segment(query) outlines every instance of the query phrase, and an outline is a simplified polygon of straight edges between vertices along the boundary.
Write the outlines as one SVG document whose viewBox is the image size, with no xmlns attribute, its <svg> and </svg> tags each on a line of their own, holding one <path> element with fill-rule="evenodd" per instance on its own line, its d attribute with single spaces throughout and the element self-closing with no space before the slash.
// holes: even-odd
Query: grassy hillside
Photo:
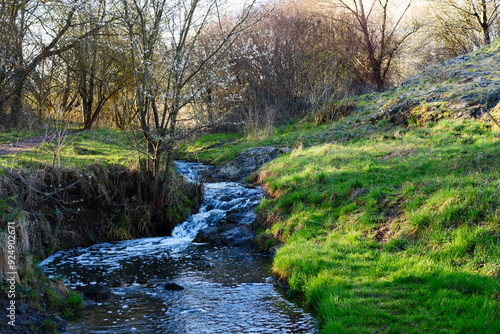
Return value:
<svg viewBox="0 0 500 334">
<path fill-rule="evenodd" d="M 261 230 L 257 239 L 263 248 L 279 247 L 274 259 L 274 273 L 289 284 L 291 293 L 301 296 L 315 309 L 323 333 L 370 333 L 383 327 L 383 333 L 498 333 L 500 326 L 499 306 L 500 276 L 500 131 L 486 112 L 496 115 L 500 94 L 499 42 L 492 46 L 465 57 L 428 69 L 402 86 L 384 93 L 364 96 L 348 102 L 355 105 L 355 112 L 335 123 L 319 126 L 303 121 L 286 126 L 261 138 L 220 135 L 206 137 L 184 149 L 189 155 L 218 163 L 228 160 L 244 148 L 255 145 L 289 146 L 295 150 L 266 165 L 260 171 L 259 180 L 272 196 L 259 206 Z"/>
</svg>

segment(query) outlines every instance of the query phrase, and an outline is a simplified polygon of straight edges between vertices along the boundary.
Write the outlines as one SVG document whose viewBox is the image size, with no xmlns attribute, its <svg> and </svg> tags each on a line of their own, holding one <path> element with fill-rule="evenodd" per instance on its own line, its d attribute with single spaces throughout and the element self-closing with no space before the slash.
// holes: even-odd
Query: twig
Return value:
<svg viewBox="0 0 500 334">
<path fill-rule="evenodd" d="M 495 123 L 500 129 L 500 125 L 496 120 L 491 114 L 490 112 L 486 110 L 486 112 Z"/>
<path fill-rule="evenodd" d="M 389 325 L 387 324 L 384 325 L 384 326 L 377 330 L 374 330 L 372 333 L 372 334 L 379 333 L 383 330 Z"/>
<path fill-rule="evenodd" d="M 496 304 L 494 309 L 490 316 L 486 322 L 484 326 L 485 329 L 486 327 L 491 320 L 493 316 L 497 311 L 500 299 L 500 295 L 499 295 L 496 300 Z"/>
</svg>

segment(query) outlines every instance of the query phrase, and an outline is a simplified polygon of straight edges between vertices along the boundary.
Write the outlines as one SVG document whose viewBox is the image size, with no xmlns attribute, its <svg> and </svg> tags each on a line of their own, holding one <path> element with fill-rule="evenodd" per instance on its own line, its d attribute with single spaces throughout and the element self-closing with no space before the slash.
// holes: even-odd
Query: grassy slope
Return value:
<svg viewBox="0 0 500 334">
<path fill-rule="evenodd" d="M 463 84 L 445 77 L 441 82 L 432 81 L 426 82 L 422 75 L 403 87 L 381 94 L 374 94 L 357 99 L 358 111 L 340 122 L 316 127 L 306 123 L 290 125 L 263 139 L 243 138 L 231 144 L 203 149 L 226 139 L 221 135 L 204 138 L 185 150 L 203 159 L 219 162 L 229 159 L 242 149 L 254 145 L 280 145 L 294 147 L 294 151 L 264 166 L 260 173 L 261 180 L 272 196 L 261 204 L 259 210 L 267 216 L 265 228 L 258 237 L 263 247 L 271 247 L 277 240 L 283 244 L 274 258 L 274 272 L 288 282 L 292 292 L 302 296 L 315 310 L 324 333 L 369 333 L 386 325 L 383 333 L 498 333 L 500 318 L 497 314 L 489 318 L 497 310 L 500 272 L 500 146 L 497 127 L 485 117 L 484 121 L 453 118 L 466 110 L 447 108 L 448 103 L 466 93 L 481 104 L 481 96 L 491 96 L 492 84 L 482 87 L 462 76 Z M 407 111 L 412 125 L 399 127 L 384 119 L 373 125 L 368 119 L 385 104 L 401 94 L 410 94 L 416 100 L 421 122 L 411 122 L 415 110 Z M 471 56 L 469 65 L 450 64 L 459 73 L 467 73 L 474 66 L 482 68 L 488 80 L 498 77 L 498 42 L 493 48 L 482 50 Z M 429 106 L 427 101 L 435 92 L 436 86 L 449 88 Z M 449 67 L 434 69 L 447 73 Z"/>
</svg>

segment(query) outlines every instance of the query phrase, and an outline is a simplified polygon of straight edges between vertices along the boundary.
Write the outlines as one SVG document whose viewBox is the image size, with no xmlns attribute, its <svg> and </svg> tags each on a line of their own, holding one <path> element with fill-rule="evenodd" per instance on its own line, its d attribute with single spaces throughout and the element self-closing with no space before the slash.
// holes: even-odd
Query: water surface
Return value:
<svg viewBox="0 0 500 334">
<path fill-rule="evenodd" d="M 40 264 L 46 273 L 65 277 L 70 287 L 80 289 L 89 284 L 97 284 L 109 286 L 112 292 L 111 298 L 101 303 L 88 301 L 78 317 L 68 324 L 69 333 L 283 333 L 316 333 L 314 319 L 306 312 L 284 297 L 276 287 L 271 276 L 271 259 L 249 248 L 211 247 L 191 242 L 199 229 L 212 225 L 233 211 L 252 213 L 262 196 L 262 191 L 233 182 L 208 183 L 204 187 L 204 200 L 200 211 L 175 228 L 171 237 L 146 238 L 120 242 L 99 244 L 86 248 L 78 248 L 56 253 Z M 195 181 L 199 167 L 190 163 L 177 163 L 178 169 L 188 180 Z M 186 289 L 180 291 L 167 291 L 163 288 L 166 282 L 175 282 Z"/>
</svg>

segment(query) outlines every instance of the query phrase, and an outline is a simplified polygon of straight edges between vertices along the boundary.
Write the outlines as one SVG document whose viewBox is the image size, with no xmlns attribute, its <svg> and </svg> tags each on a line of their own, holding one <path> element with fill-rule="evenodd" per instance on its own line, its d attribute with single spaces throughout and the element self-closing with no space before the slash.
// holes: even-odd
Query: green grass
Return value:
<svg viewBox="0 0 500 334">
<path fill-rule="evenodd" d="M 247 147 L 265 145 L 291 147 L 293 151 L 265 165 L 260 172 L 260 178 L 271 197 L 263 200 L 258 209 L 267 219 L 257 238 L 262 248 L 267 250 L 280 242 L 273 266 L 274 273 L 288 282 L 291 294 L 301 297 L 313 308 L 323 333 L 369 333 L 383 328 L 383 333 L 498 333 L 500 326 L 499 308 L 500 272 L 500 140 L 497 127 L 487 116 L 477 120 L 463 119 L 478 105 L 489 108 L 498 119 L 499 106 L 495 106 L 495 87 L 477 84 L 477 76 L 495 83 L 500 77 L 498 58 L 500 43 L 500 39 L 490 46 L 479 50 L 462 64 L 441 65 L 430 68 L 401 87 L 352 99 L 358 110 L 336 123 L 318 126 L 306 121 L 295 122 L 277 129 L 264 138 L 242 137 L 237 141 L 217 146 L 217 137 L 203 138 L 184 147 L 187 152 L 202 160 L 219 164 L 230 160 Z M 409 126 L 396 126 L 387 118 L 373 120 L 372 115 L 410 100 L 406 110 Z M 467 109 L 452 108 L 449 104 L 464 96 L 473 102 Z"/>
<path fill-rule="evenodd" d="M 138 158 L 137 152 L 134 148 L 134 143 L 133 136 L 128 132 L 118 130 L 96 129 L 91 131 L 79 132 L 67 136 L 60 144 L 56 141 L 45 143 L 33 149 L 14 155 L 9 155 L 0 157 L 0 164 L 10 167 L 31 168 L 35 168 L 41 166 L 69 167 L 80 168 L 90 164 L 111 165 L 120 165 L 128 167 L 136 163 Z M 142 149 L 142 138 L 137 138 L 140 144 Z"/>
<path fill-rule="evenodd" d="M 276 221 L 267 233 L 285 244 L 277 253 L 274 262 L 274 271 L 289 283 L 292 292 L 303 296 L 315 309 L 324 333 L 369 333 L 387 324 L 386 333 L 496 333 L 500 327 L 498 315 L 484 327 L 496 303 L 491 296 L 500 289 L 498 278 L 500 271 L 500 230 L 499 217 L 500 157 L 499 140 L 482 125 L 472 121 L 442 121 L 431 128 L 413 128 L 393 138 L 388 132 L 349 143 L 319 145 L 297 150 L 270 163 L 264 169 L 266 187 L 274 197 L 263 202 L 259 209 L 274 217 Z"/>
<path fill-rule="evenodd" d="M 19 130 L 1 131 L 0 132 L 0 144 L 3 144 L 15 142 L 31 137 L 36 136 L 42 136 L 46 134 L 46 131 L 42 129 L 40 130 L 35 130 L 17 129 Z"/>
<path fill-rule="evenodd" d="M 258 209 L 270 218 L 272 225 L 258 236 L 263 248 L 273 247 L 276 241 L 282 243 L 274 259 L 274 272 L 289 283 L 291 293 L 302 297 L 313 307 L 324 333 L 369 333 L 386 325 L 384 333 L 496 333 L 500 327 L 500 318 L 496 315 L 486 324 L 497 302 L 493 297 L 500 291 L 500 194 L 500 140 L 488 124 L 471 120 L 444 120 L 424 126 L 397 127 L 384 120 L 376 124 L 366 123 L 369 113 L 365 110 L 336 123 L 317 127 L 305 122 L 293 124 L 278 130 L 271 136 L 258 140 L 245 136 L 236 142 L 203 150 L 201 156 L 208 160 L 226 161 L 248 146 L 267 145 L 294 147 L 294 151 L 267 164 L 261 171 L 265 186 L 272 198 L 263 200 Z"/>
<path fill-rule="evenodd" d="M 76 292 L 72 290 L 70 290 L 69 296 L 65 302 L 65 307 L 64 314 L 66 315 L 70 315 L 74 314 L 75 311 L 79 309 L 83 306 L 83 300 L 81 296 Z"/>
<path fill-rule="evenodd" d="M 360 123 L 366 123 L 370 115 L 367 110 L 358 112 L 355 116 L 340 122 L 319 126 L 307 120 L 301 120 L 276 128 L 272 134 L 266 134 L 261 136 L 243 135 L 239 133 L 219 134 L 213 134 L 202 137 L 188 143 L 181 143 L 179 150 L 180 157 L 184 159 L 197 160 L 217 165 L 227 162 L 235 158 L 242 150 L 257 146 L 270 146 L 294 148 L 306 147 L 319 144 L 333 142 L 340 142 L 364 137 L 368 134 L 383 127 L 380 125 L 365 124 L 360 130 Z"/>
</svg>

